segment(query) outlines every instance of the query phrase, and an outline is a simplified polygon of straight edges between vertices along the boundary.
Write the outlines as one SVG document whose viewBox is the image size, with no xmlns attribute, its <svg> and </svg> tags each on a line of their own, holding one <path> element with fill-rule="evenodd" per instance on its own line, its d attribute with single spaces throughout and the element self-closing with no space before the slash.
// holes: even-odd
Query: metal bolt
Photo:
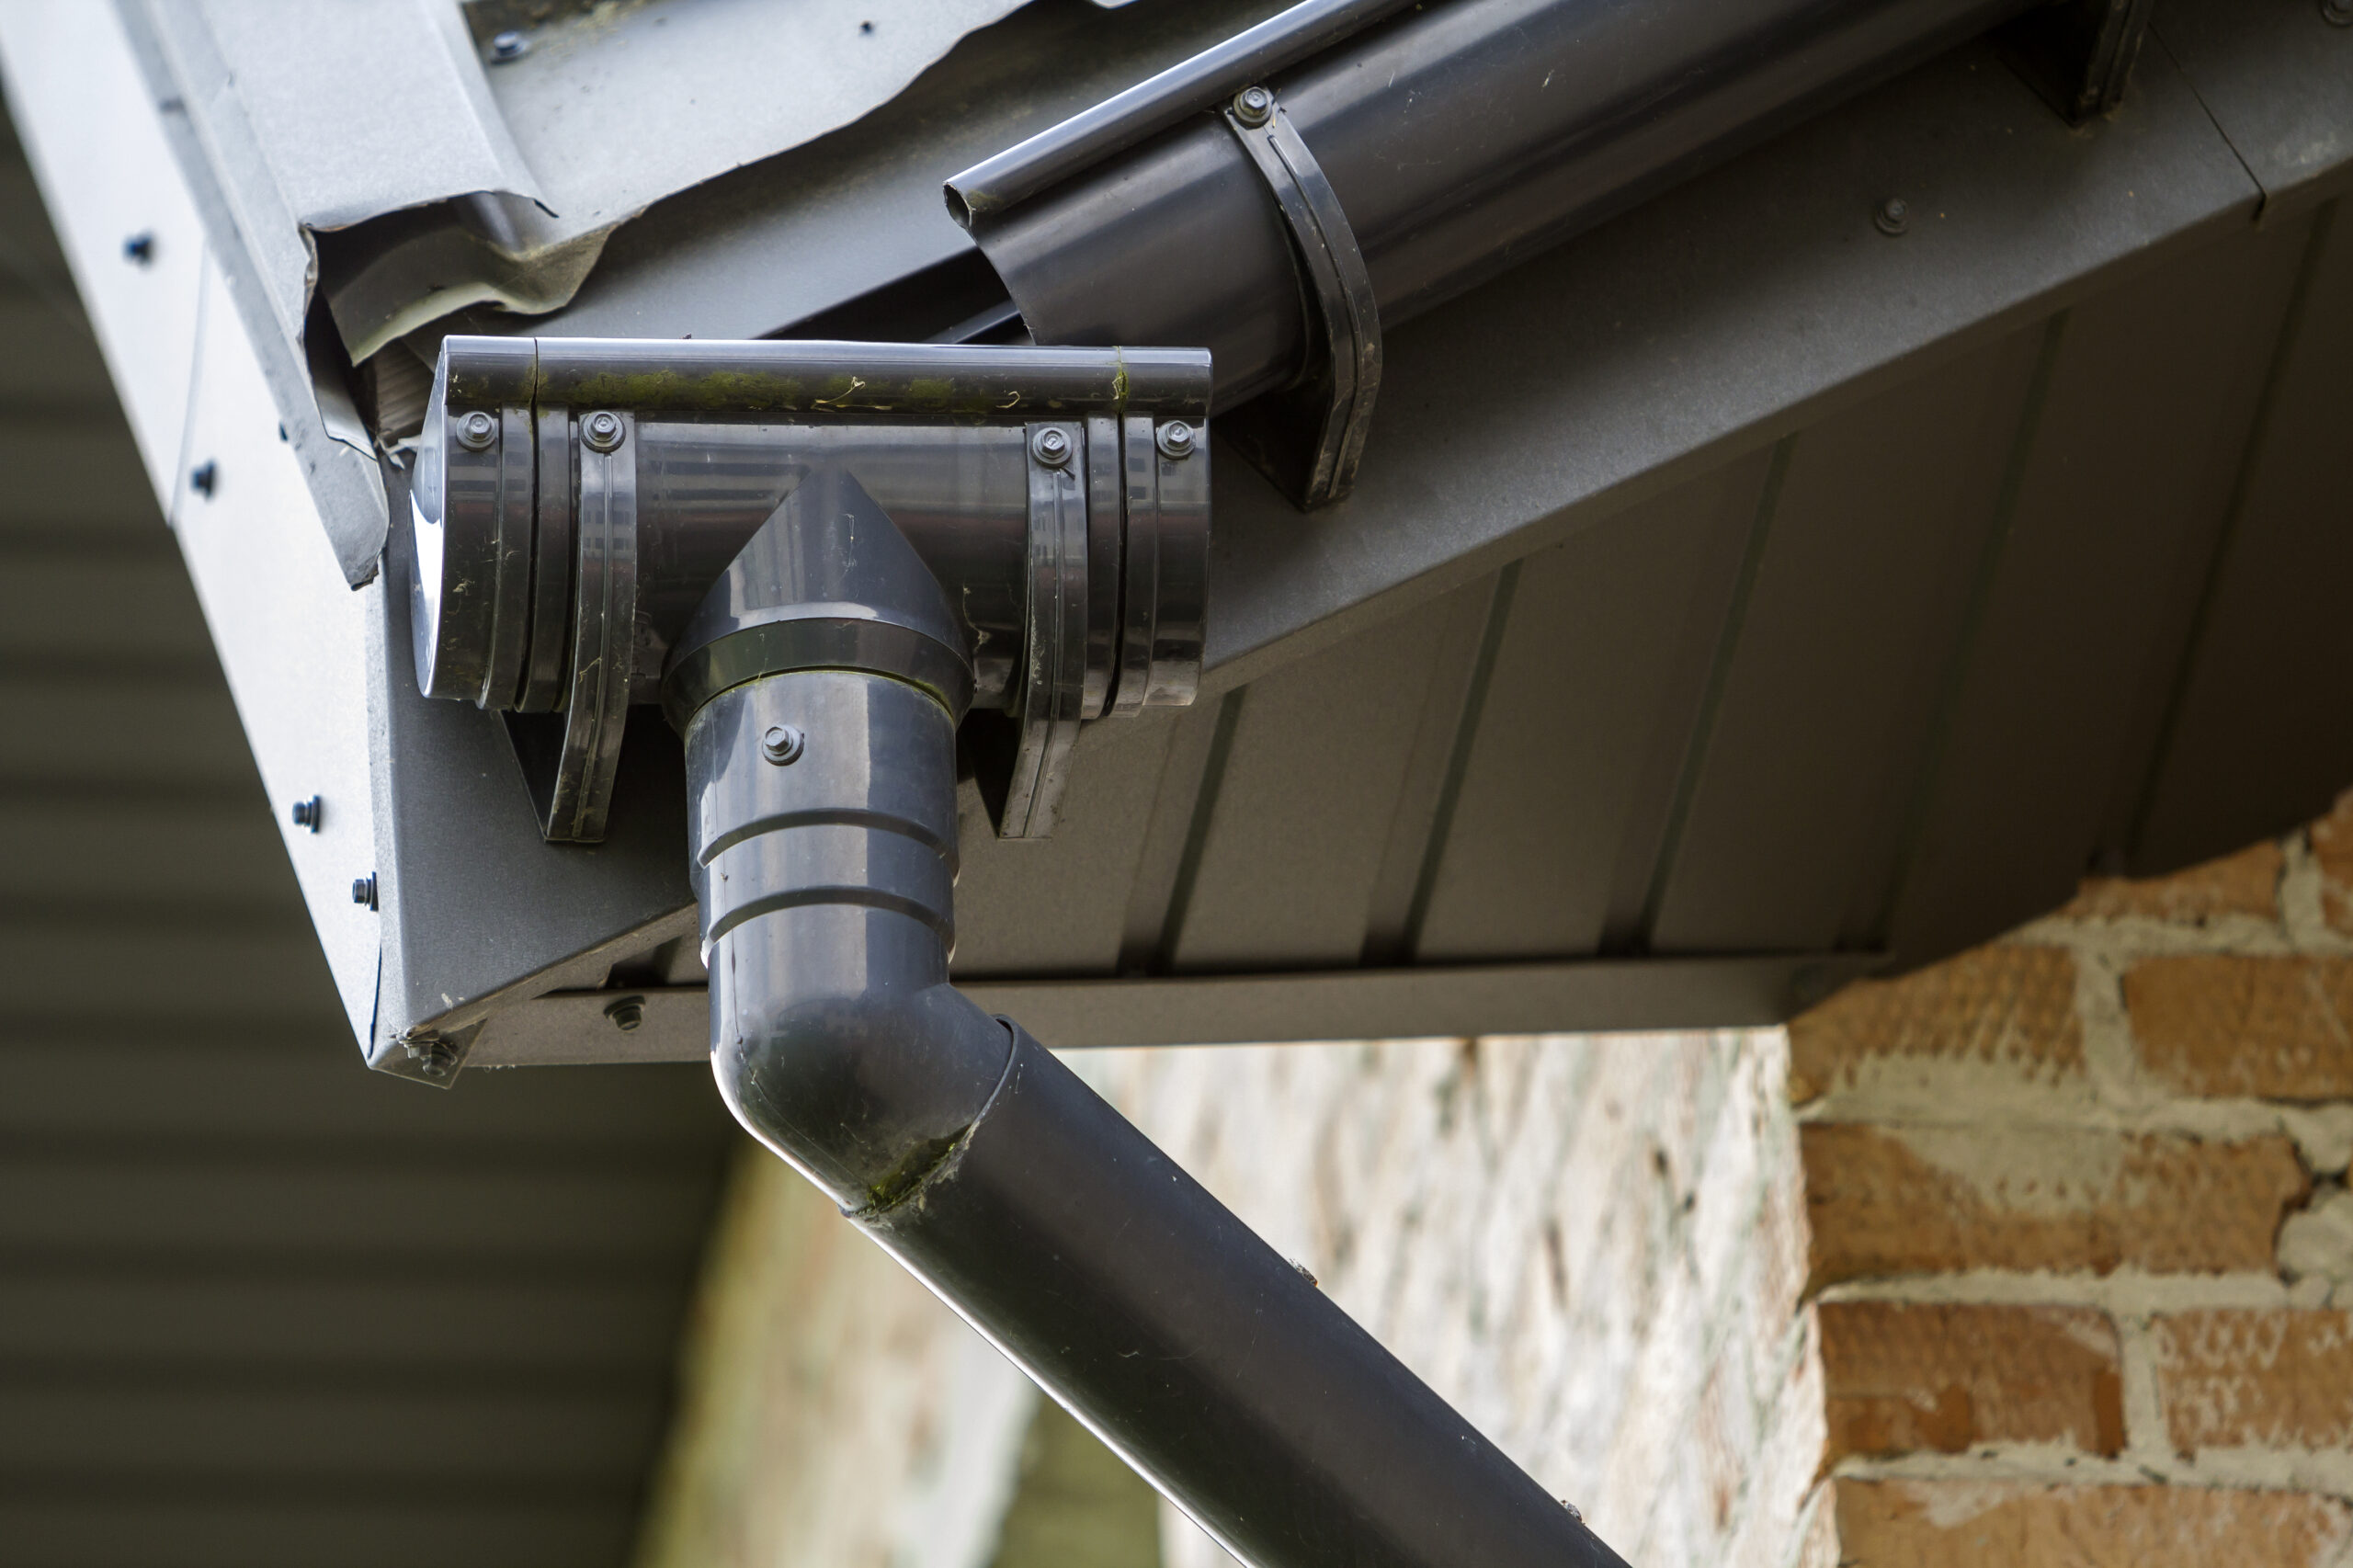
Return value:
<svg viewBox="0 0 2353 1568">
<path fill-rule="evenodd" d="M 805 749 L 805 735 L 797 727 L 788 724 L 776 724 L 768 727 L 764 733 L 761 744 L 762 755 L 771 763 L 779 766 L 789 766 L 800 759 Z"/>
<path fill-rule="evenodd" d="M 1874 215 L 1874 223 L 1882 233 L 1892 236 L 1900 236 L 1908 230 L 1909 215 L 1908 204 L 1900 197 L 1890 197 L 1881 204 Z"/>
<path fill-rule="evenodd" d="M 1275 100 L 1271 92 L 1262 85 L 1245 87 L 1233 100 L 1233 111 L 1236 119 L 1246 127 L 1256 128 L 1267 124 L 1275 108 Z"/>
<path fill-rule="evenodd" d="M 504 30 L 494 35 L 491 41 L 491 56 L 493 62 L 501 63 L 509 62 L 522 57 L 529 50 L 529 40 L 522 32 L 516 30 Z"/>
<path fill-rule="evenodd" d="M 314 835 L 320 831 L 323 822 L 323 801 L 321 797 L 314 795 L 305 800 L 294 801 L 291 808 L 291 821 L 295 826 L 306 828 Z"/>
<path fill-rule="evenodd" d="M 155 253 L 156 240 L 153 232 L 142 232 L 127 237 L 123 244 L 123 253 L 126 260 L 143 267 L 152 264 Z"/>
<path fill-rule="evenodd" d="M 1163 455 L 1172 460 L 1182 460 L 1195 450 L 1198 444 L 1197 431 L 1186 421 L 1175 420 L 1160 425 L 1155 433 L 1155 444 Z"/>
<path fill-rule="evenodd" d="M 457 424 L 457 437 L 461 446 L 470 450 L 479 451 L 488 449 L 496 439 L 498 433 L 498 422 L 491 414 L 482 411 L 472 411 L 461 416 Z"/>
<path fill-rule="evenodd" d="M 1320 1289 L 1320 1284 L 1315 1275 L 1303 1264 L 1295 1259 L 1290 1261 L 1292 1268 L 1313 1288 Z"/>
<path fill-rule="evenodd" d="M 1069 461 L 1073 453 L 1073 445 L 1068 432 L 1056 427 L 1049 427 L 1039 432 L 1032 443 L 1032 451 L 1038 460 L 1048 467 L 1060 468 Z"/>
<path fill-rule="evenodd" d="M 617 1028 L 624 1032 L 634 1031 L 642 1026 L 644 1017 L 644 999 L 641 996 L 631 995 L 616 1000 L 605 1008 L 604 1013 Z"/>
<path fill-rule="evenodd" d="M 426 1033 L 402 1039 L 401 1042 L 407 1054 L 426 1077 L 438 1079 L 447 1076 L 455 1063 L 456 1052 L 450 1045 L 437 1034 Z"/>
<path fill-rule="evenodd" d="M 2324 19 L 2329 24 L 2339 27 L 2353 27 L 2353 0 L 2322 0 L 2321 9 Z"/>
<path fill-rule="evenodd" d="M 355 904 L 372 910 L 379 909 L 378 879 L 373 871 L 362 877 L 355 879 L 352 884 L 352 899 Z"/>
<path fill-rule="evenodd" d="M 217 462 L 208 460 L 191 471 L 189 483 L 192 489 L 209 499 L 215 494 L 218 475 Z"/>
<path fill-rule="evenodd" d="M 1561 1505 L 1568 1514 L 1572 1520 L 1582 1523 L 1583 1517 L 1581 1511 L 1574 1504 L 1566 1499 L 1560 1499 Z"/>
<path fill-rule="evenodd" d="M 617 414 L 606 411 L 589 415 L 582 423 L 583 438 L 591 449 L 600 452 L 609 452 L 620 446 L 624 434 L 623 422 Z"/>
</svg>

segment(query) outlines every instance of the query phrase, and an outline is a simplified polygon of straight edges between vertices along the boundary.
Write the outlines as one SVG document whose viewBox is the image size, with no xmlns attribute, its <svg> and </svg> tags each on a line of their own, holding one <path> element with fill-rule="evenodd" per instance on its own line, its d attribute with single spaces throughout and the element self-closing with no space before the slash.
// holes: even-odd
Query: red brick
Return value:
<svg viewBox="0 0 2353 1568">
<path fill-rule="evenodd" d="M 2286 1447 L 2315 1449 L 2353 1448 L 2353 1314 L 2339 1311 L 2277 1309 L 2212 1309 L 2161 1315 L 2151 1324 L 2151 1344 L 2171 1441 L 2184 1454 L 2216 1447 Z"/>
<path fill-rule="evenodd" d="M 1899 980 L 1857 983 L 1790 1023 L 1790 1097 L 1800 1104 L 1853 1083 L 1858 1069 L 1868 1062 L 1904 1060 L 2001 1066 L 2039 1081 L 2082 1074 L 2082 1034 L 2075 1006 L 2075 960 L 2064 949 L 1999 943 L 1976 949 Z"/>
<path fill-rule="evenodd" d="M 2353 790 L 2340 797 L 2331 812 L 2313 824 L 2309 838 L 2321 873 L 2324 914 L 2329 925 L 2341 933 L 2353 934 Z"/>
<path fill-rule="evenodd" d="M 2124 1436 L 2116 1330 L 2103 1312 L 2079 1308 L 1854 1301 L 1825 1303 L 1818 1309 L 1829 1440 L 1825 1464 L 1850 1454 L 1892 1455 L 1920 1449 L 1959 1454 L 1978 1444 L 2007 1442 L 2063 1443 L 2112 1457 L 2121 1451 Z"/>
<path fill-rule="evenodd" d="M 2124 995 L 2143 1062 L 2154 1075 L 2181 1094 L 2306 1100 L 2353 1096 L 2353 960 L 2202 954 L 2152 959 L 2135 965 L 2125 976 Z"/>
<path fill-rule="evenodd" d="M 1841 1568 L 2333 1568 L 2353 1533 L 2353 1510 L 2337 1499 L 2302 1493 L 2242 1491 L 2174 1486 L 2055 1486 L 1976 1482 L 1865 1482 L 1839 1479 L 1835 1500 Z"/>
<path fill-rule="evenodd" d="M 2127 1265 L 2155 1272 L 2269 1271 L 2281 1217 L 2307 1195 L 2308 1180 L 2288 1139 L 2272 1134 L 2231 1143 L 2167 1135 L 2121 1135 L 2085 1129 L 2018 1134 L 1996 1142 L 1967 1130 L 1896 1131 L 1860 1125 L 1813 1123 L 1800 1129 L 1812 1234 L 1811 1288 L 1853 1278 L 1986 1267 L 2105 1273 Z M 2020 1146 L 2039 1141 L 2049 1144 L 2051 1171 L 2022 1156 Z"/>
<path fill-rule="evenodd" d="M 2084 881 L 2075 898 L 2059 912 L 2062 915 L 2090 920 L 2139 917 L 2172 923 L 2199 925 L 2223 915 L 2245 915 L 2265 919 L 2278 919 L 2278 887 L 2285 860 L 2277 843 L 2268 841 L 2166 877 L 2144 879 L 2090 878 Z"/>
</svg>

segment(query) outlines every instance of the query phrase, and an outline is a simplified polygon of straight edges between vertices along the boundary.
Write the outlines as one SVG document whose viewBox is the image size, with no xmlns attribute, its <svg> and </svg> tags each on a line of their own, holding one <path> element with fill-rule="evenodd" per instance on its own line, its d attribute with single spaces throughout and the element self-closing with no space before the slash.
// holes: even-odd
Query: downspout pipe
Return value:
<svg viewBox="0 0 2353 1568">
<path fill-rule="evenodd" d="M 743 1123 L 1233 1554 L 1258 1568 L 1610 1568 L 1620 1560 L 1304 1278 L 1015 1023 L 988 1014 L 949 983 L 957 846 L 954 732 L 972 685 L 940 673 L 963 649 L 939 584 L 882 510 L 848 474 L 819 470 L 803 478 L 703 599 L 672 664 L 706 672 L 674 714 L 686 727 L 692 851 L 712 994 L 712 1062 L 720 1091 Z M 834 634 L 840 627 L 890 628 L 861 640 Z M 815 664 L 779 650 L 824 646 Z"/>
</svg>

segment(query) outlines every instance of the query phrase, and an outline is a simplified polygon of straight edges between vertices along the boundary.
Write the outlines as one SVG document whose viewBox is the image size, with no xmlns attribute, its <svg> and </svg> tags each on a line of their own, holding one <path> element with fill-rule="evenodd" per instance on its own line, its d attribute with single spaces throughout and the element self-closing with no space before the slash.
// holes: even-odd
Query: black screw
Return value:
<svg viewBox="0 0 2353 1568">
<path fill-rule="evenodd" d="M 142 232 L 127 237 L 123 244 L 123 253 L 126 260 L 143 267 L 152 264 L 155 252 L 156 241 L 153 232 Z"/>
<path fill-rule="evenodd" d="M 1890 197 L 1881 204 L 1874 215 L 1874 223 L 1882 233 L 1892 236 L 1900 236 L 1907 231 L 1909 220 L 1909 206 L 1901 197 Z"/>
<path fill-rule="evenodd" d="M 352 886 L 352 898 L 355 904 L 372 910 L 379 909 L 378 884 L 377 875 L 371 872 L 364 876 L 354 880 Z"/>
<path fill-rule="evenodd" d="M 1180 420 L 1168 422 L 1160 426 L 1155 433 L 1155 444 L 1164 456 L 1173 460 L 1181 460 L 1190 455 L 1198 444 L 1197 432 L 1188 423 Z"/>
<path fill-rule="evenodd" d="M 214 495 L 218 478 L 217 463 L 209 460 L 191 471 L 189 483 L 192 489 L 209 499 Z"/>
<path fill-rule="evenodd" d="M 875 25 L 870 19 L 859 23 L 859 32 L 863 35 L 871 35 L 875 29 Z"/>
<path fill-rule="evenodd" d="M 1057 427 L 1048 427 L 1038 434 L 1032 444 L 1033 454 L 1039 461 L 1049 467 L 1060 468 L 1069 461 L 1074 449 L 1068 433 Z"/>
<path fill-rule="evenodd" d="M 1263 85 L 1251 85 L 1238 93 L 1233 102 L 1233 111 L 1236 119 L 1245 126 L 1254 128 L 1265 125 L 1270 120 L 1275 106 L 1274 95 Z"/>
<path fill-rule="evenodd" d="M 323 801 L 321 797 L 314 795 L 307 799 L 295 801 L 291 808 L 291 821 L 295 826 L 306 828 L 314 835 L 320 831 L 323 822 Z"/>
<path fill-rule="evenodd" d="M 600 452 L 609 452 L 618 448 L 623 438 L 624 427 L 619 415 L 610 412 L 598 412 L 589 415 L 582 423 L 583 437 L 590 448 Z"/>
<path fill-rule="evenodd" d="M 619 999 L 606 1007 L 605 1016 L 622 1032 L 634 1031 L 642 1025 L 644 1015 L 644 1001 L 642 997 L 633 995 Z"/>
<path fill-rule="evenodd" d="M 761 743 L 762 754 L 771 763 L 779 766 L 789 766 L 799 759 L 805 749 L 805 736 L 797 727 L 788 724 L 776 724 L 768 727 L 764 733 Z"/>
<path fill-rule="evenodd" d="M 494 35 L 491 41 L 491 58 L 494 62 L 506 63 L 520 58 L 529 51 L 529 41 L 522 32 L 516 30 L 504 30 Z"/>
<path fill-rule="evenodd" d="M 458 422 L 457 434 L 460 444 L 467 449 L 478 451 L 488 449 L 495 440 L 498 433 L 498 423 L 493 415 L 484 411 L 474 411 L 462 415 Z"/>
</svg>

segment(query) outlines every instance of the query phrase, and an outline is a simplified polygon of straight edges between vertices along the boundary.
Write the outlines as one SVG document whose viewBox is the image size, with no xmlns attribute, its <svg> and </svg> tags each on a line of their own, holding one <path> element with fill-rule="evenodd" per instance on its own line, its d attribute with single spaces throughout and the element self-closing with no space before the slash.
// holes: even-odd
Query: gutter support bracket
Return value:
<svg viewBox="0 0 2353 1568">
<path fill-rule="evenodd" d="M 2014 70 L 2071 125 L 2080 125 L 2120 106 L 2131 71 L 2146 33 L 2154 0 L 2059 0 L 2026 12 L 1996 32 L 1999 48 Z"/>
<path fill-rule="evenodd" d="M 1306 301 L 1310 336 L 1301 378 L 1290 386 L 1247 404 L 1222 421 L 1228 437 L 1305 510 L 1344 499 L 1351 490 L 1366 441 L 1381 376 L 1382 352 L 1378 304 L 1366 265 L 1347 219 L 1322 168 L 1269 89 L 1252 85 L 1235 96 L 1223 111 L 1224 120 L 1265 181 L 1288 228 Z"/>
</svg>

